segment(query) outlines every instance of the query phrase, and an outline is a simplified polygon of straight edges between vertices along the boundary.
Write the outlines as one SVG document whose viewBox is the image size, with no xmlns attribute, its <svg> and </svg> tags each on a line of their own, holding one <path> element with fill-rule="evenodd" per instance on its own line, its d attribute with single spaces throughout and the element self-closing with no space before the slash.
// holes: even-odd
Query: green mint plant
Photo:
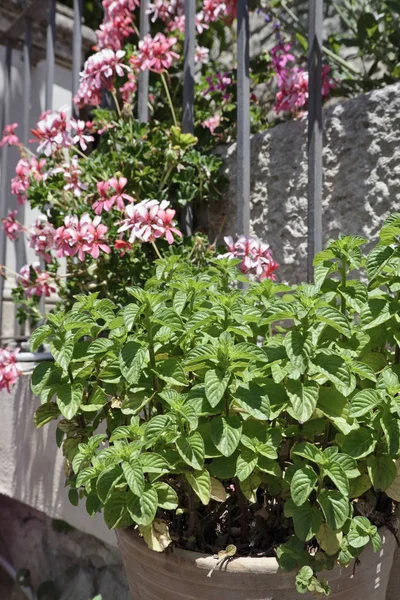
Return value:
<svg viewBox="0 0 400 600">
<path fill-rule="evenodd" d="M 282 569 L 296 572 L 297 591 L 329 595 L 329 583 L 318 574 L 339 564 L 348 565 L 370 543 L 377 552 L 381 544 L 378 528 L 391 523 L 400 494 L 400 368 L 399 364 L 400 214 L 394 214 L 384 223 L 377 246 L 367 255 L 362 250 L 368 239 L 358 236 L 340 236 L 315 257 L 315 282 L 293 288 L 267 280 L 238 290 L 235 286 L 237 260 L 215 260 L 200 268 L 176 255 L 157 261 L 156 275 L 142 288 L 130 288 L 131 301 L 119 310 L 112 301 L 94 294 L 77 296 L 71 310 L 54 313 L 32 336 L 32 350 L 49 343 L 55 361 L 39 364 L 32 375 L 32 390 L 42 400 L 35 417 L 37 427 L 57 420 L 57 442 L 66 457 L 71 502 L 85 501 L 89 515 L 101 511 L 110 528 L 137 526 L 150 548 L 159 552 L 171 545 L 212 553 L 229 548 L 229 554 L 276 556 Z"/>
</svg>

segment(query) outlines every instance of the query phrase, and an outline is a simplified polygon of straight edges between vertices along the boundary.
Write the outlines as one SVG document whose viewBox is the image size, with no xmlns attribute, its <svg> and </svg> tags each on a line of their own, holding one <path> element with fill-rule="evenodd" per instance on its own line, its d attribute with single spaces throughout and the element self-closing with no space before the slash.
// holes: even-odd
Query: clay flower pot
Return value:
<svg viewBox="0 0 400 600">
<path fill-rule="evenodd" d="M 117 530 L 119 546 L 124 562 L 133 600 L 309 600 L 314 597 L 310 594 L 297 594 L 295 587 L 295 574 L 282 572 L 275 558 L 237 558 L 215 569 L 211 577 L 207 576 L 218 560 L 208 555 L 174 548 L 170 553 L 157 553 L 149 550 L 144 541 L 134 529 Z M 322 574 L 329 580 L 332 590 L 329 600 L 385 600 L 390 572 L 396 547 L 396 541 L 392 533 L 384 527 L 380 531 L 382 538 L 382 549 L 375 554 L 370 546 L 366 547 L 355 570 L 353 564 L 346 568 L 338 566 L 333 570 Z"/>
</svg>

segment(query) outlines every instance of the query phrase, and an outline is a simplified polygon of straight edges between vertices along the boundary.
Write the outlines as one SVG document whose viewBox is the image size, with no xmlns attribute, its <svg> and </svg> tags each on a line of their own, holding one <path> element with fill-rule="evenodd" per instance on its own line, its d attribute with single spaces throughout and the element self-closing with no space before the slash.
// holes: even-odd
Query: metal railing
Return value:
<svg viewBox="0 0 400 600">
<path fill-rule="evenodd" d="M 321 81 L 322 63 L 322 23 L 323 0 L 309 0 L 309 58 L 308 165 L 308 257 L 307 266 L 308 280 L 312 281 L 312 262 L 314 254 L 322 248 L 322 101 Z M 47 24 L 46 49 L 45 56 L 46 62 L 45 109 L 52 108 L 55 62 L 56 0 L 33 0 L 29 6 L 4 35 L 2 42 L 6 45 L 6 57 L 3 66 L 5 80 L 2 113 L 0 124 L 1 129 L 10 122 L 11 82 L 11 66 L 13 49 L 23 46 L 24 80 L 22 116 L 23 141 L 28 142 L 31 86 L 31 65 L 38 60 L 37 50 L 32 50 L 31 29 L 33 21 L 39 22 L 45 20 Z M 249 235 L 250 225 L 250 200 L 251 178 L 250 136 L 249 19 L 248 0 L 237 0 L 237 206 L 236 233 Z M 185 26 L 183 92 L 183 118 L 182 127 L 184 132 L 192 132 L 194 127 L 194 82 L 196 34 L 195 20 L 196 16 L 196 0 L 185 0 Z M 73 29 L 71 90 L 75 94 L 79 85 L 79 73 L 82 63 L 82 0 L 74 0 L 73 6 L 74 24 Z M 145 123 L 148 119 L 149 71 L 140 71 L 138 87 L 138 120 Z M 4 146 L 1 156 L 0 219 L 6 215 L 8 148 Z M 140 23 L 140 38 L 144 37 L 149 31 L 148 0 L 141 0 Z M 193 225 L 192 207 L 188 207 L 184 214 L 184 227 L 186 235 L 192 233 Z M 22 239 L 16 246 L 16 258 L 17 270 L 24 264 L 25 252 L 24 243 Z M 0 264 L 5 264 L 6 240 L 3 232 L 0 238 Z M 0 325 L 2 318 L 4 280 L 0 277 Z M 19 207 L 19 219 L 23 218 L 23 207 Z M 21 336 L 21 331 L 16 327 L 15 334 Z M 77 115 L 77 108 L 72 106 L 73 114 Z"/>
</svg>

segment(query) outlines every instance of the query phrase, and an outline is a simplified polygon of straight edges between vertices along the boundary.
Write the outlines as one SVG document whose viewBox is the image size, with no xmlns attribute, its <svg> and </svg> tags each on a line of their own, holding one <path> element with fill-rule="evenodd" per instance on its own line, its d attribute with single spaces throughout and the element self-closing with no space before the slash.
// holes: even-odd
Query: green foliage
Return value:
<svg viewBox="0 0 400 600">
<path fill-rule="evenodd" d="M 275 541 L 280 566 L 285 570 L 299 569 L 296 589 L 328 595 L 329 586 L 315 575 L 321 570 L 355 559 L 369 542 L 378 551 L 381 542 L 376 526 L 391 517 L 391 493 L 396 499 L 397 460 L 400 456 L 399 432 L 400 414 L 399 290 L 400 250 L 397 237 L 400 215 L 394 215 L 385 222 L 377 248 L 391 248 L 391 253 L 361 253 L 365 238 L 341 236 L 315 257 L 316 282 L 290 289 L 270 281 L 238 289 L 234 286 L 234 272 L 226 261 L 198 268 L 189 261 L 157 260 L 156 274 L 143 288 L 129 288 L 130 301 L 123 309 L 99 298 L 97 293 L 79 296 L 70 311 L 53 314 L 34 336 L 33 345 L 46 341 L 52 347 L 56 363 L 39 364 L 32 376 L 32 388 L 43 400 L 35 418 L 38 427 L 56 418 L 62 435 L 61 444 L 70 466 L 67 483 L 86 504 L 89 514 L 102 511 L 109 528 L 140 525 L 150 540 L 152 522 L 164 522 L 163 531 L 171 530 L 183 546 L 200 516 L 215 532 L 225 524 L 216 520 L 218 502 L 223 502 L 230 515 L 240 506 L 246 538 L 250 544 L 251 530 L 246 528 L 263 514 L 269 531 L 280 531 Z M 363 499 L 372 507 L 366 517 Z M 381 309 L 375 314 L 373 307 L 377 300 Z M 353 280 L 357 268 L 362 277 Z"/>
</svg>

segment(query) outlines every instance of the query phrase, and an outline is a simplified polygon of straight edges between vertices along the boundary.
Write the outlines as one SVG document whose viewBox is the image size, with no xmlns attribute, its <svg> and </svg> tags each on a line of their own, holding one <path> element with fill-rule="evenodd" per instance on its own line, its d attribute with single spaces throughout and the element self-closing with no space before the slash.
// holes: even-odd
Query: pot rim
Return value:
<svg viewBox="0 0 400 600">
<path fill-rule="evenodd" d="M 181 563 L 183 562 L 192 567 L 211 570 L 217 566 L 216 570 L 231 573 L 245 573 L 271 575 L 276 574 L 287 577 L 295 577 L 295 572 L 286 572 L 281 569 L 277 560 L 275 557 L 239 557 L 224 561 L 217 567 L 219 559 L 213 555 L 174 547 L 168 552 L 163 552 L 159 553 L 149 549 L 147 545 L 137 529 L 131 527 L 123 529 L 117 529 L 116 531 L 119 542 L 131 544 L 135 547 L 135 551 L 148 556 L 151 560 L 163 562 L 173 560 Z M 384 526 L 378 529 L 382 537 L 382 549 L 375 555 L 382 557 L 387 554 L 384 547 L 387 545 L 386 536 L 394 536 L 387 527 Z M 331 581 L 343 576 L 343 570 L 351 569 L 351 566 L 345 567 L 338 564 L 329 572 Z M 373 550 L 369 543 L 366 549 Z M 362 571 L 362 565 L 357 569 Z M 366 555 L 365 550 L 361 557 Z"/>
</svg>

